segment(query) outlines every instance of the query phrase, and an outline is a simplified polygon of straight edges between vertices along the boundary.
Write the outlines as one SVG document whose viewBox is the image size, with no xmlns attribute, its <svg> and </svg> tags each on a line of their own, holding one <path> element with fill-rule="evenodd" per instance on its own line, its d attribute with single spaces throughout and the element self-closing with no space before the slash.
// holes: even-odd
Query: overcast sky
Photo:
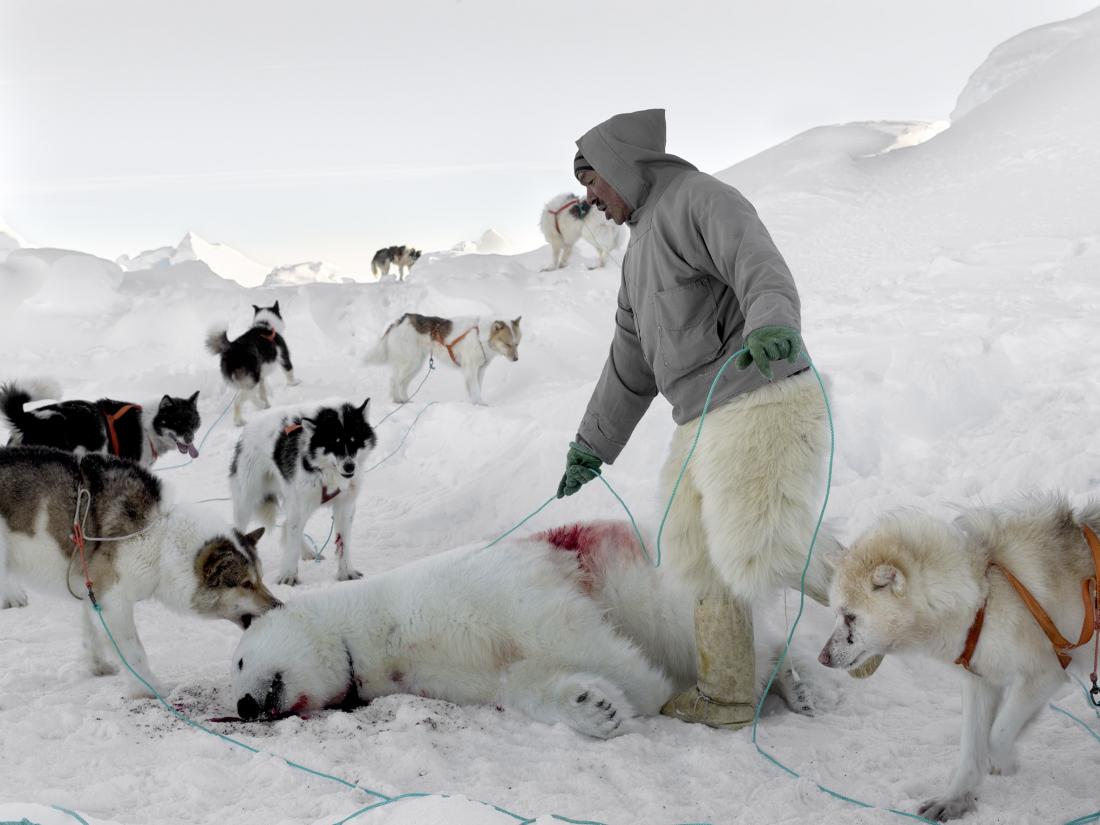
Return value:
<svg viewBox="0 0 1100 825">
<path fill-rule="evenodd" d="M 404 242 L 428 249 L 445 248 L 493 227 L 521 249 L 543 242 L 536 227 L 542 203 L 558 192 L 578 188 L 571 176 L 573 141 L 587 129 L 617 111 L 666 107 L 670 150 L 713 172 L 815 125 L 859 119 L 945 119 L 968 77 L 996 44 L 1030 27 L 1087 11 L 1097 0 L 923 0 L 919 3 L 848 0 L 617 2 L 486 0 L 375 2 L 368 0 L 96 0 L 0 0 L 0 216 L 31 243 L 85 250 L 108 257 L 177 242 L 187 230 L 233 246 L 270 265 L 317 259 L 360 274 L 377 247 Z"/>
</svg>

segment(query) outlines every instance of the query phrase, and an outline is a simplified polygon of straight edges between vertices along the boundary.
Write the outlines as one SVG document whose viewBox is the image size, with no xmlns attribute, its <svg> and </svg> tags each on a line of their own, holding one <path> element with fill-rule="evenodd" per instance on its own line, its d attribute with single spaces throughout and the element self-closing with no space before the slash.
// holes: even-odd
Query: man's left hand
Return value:
<svg viewBox="0 0 1100 825">
<path fill-rule="evenodd" d="M 786 358 L 789 363 L 794 363 L 802 350 L 802 340 L 798 331 L 792 328 L 783 326 L 765 326 L 755 330 L 745 339 L 745 346 L 748 351 L 738 357 L 736 364 L 739 369 L 744 369 L 754 362 L 760 371 L 768 380 L 772 380 L 774 376 L 769 362 Z"/>
</svg>

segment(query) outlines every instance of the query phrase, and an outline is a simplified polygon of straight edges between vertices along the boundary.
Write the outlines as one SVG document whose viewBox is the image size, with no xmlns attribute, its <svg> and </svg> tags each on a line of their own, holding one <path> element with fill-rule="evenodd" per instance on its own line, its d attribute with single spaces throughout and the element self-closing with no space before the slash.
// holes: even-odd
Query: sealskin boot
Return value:
<svg viewBox="0 0 1100 825">
<path fill-rule="evenodd" d="M 694 616 L 697 651 L 697 684 L 669 700 L 662 708 L 661 713 L 687 722 L 700 723 L 713 727 L 734 730 L 752 724 L 755 711 L 755 660 L 751 606 L 722 595 L 700 599 L 696 604 Z"/>
</svg>

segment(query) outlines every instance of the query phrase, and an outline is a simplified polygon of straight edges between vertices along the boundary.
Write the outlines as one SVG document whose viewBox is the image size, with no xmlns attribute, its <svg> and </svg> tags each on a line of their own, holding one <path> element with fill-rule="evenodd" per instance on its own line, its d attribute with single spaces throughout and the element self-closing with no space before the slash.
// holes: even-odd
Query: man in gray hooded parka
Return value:
<svg viewBox="0 0 1100 825">
<path fill-rule="evenodd" d="M 691 445 L 711 382 L 732 353 L 748 348 L 716 386 L 698 445 L 665 524 L 669 560 L 696 588 L 697 686 L 669 700 L 663 713 L 716 727 L 737 728 L 751 723 L 756 703 L 751 600 L 785 585 L 797 586 L 822 497 L 827 431 L 824 404 L 800 337 L 800 300 L 789 269 L 751 204 L 736 190 L 666 151 L 663 109 L 617 115 L 586 133 L 578 142 L 574 173 L 587 190 L 587 199 L 617 223 L 629 223 L 632 237 L 624 259 L 611 350 L 569 453 L 558 495 L 571 495 L 617 457 L 658 391 L 670 401 L 677 426 L 661 477 L 663 500 L 668 498 Z M 807 576 L 807 594 L 825 603 L 828 576 L 820 563 Z"/>
</svg>

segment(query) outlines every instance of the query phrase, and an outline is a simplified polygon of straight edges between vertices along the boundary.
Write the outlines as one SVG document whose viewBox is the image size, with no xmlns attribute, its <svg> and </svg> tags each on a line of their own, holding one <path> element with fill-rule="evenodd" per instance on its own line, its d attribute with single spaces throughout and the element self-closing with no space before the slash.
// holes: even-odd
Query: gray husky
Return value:
<svg viewBox="0 0 1100 825">
<path fill-rule="evenodd" d="M 19 607 L 28 603 L 21 584 L 84 600 L 84 641 L 90 669 L 98 676 L 116 672 L 108 641 L 83 587 L 84 564 L 105 620 L 126 659 L 139 675 L 159 690 L 134 624 L 134 603 L 153 596 L 172 609 L 228 619 L 247 629 L 253 618 L 280 604 L 264 585 L 255 545 L 264 530 L 244 534 L 205 512 L 164 506 L 159 480 L 134 463 L 93 453 L 80 458 L 59 450 L 37 447 L 0 448 L 0 608 Z M 134 687 L 131 696 L 148 695 L 144 687 Z M 86 535 L 82 560 L 78 540 Z"/>
</svg>

